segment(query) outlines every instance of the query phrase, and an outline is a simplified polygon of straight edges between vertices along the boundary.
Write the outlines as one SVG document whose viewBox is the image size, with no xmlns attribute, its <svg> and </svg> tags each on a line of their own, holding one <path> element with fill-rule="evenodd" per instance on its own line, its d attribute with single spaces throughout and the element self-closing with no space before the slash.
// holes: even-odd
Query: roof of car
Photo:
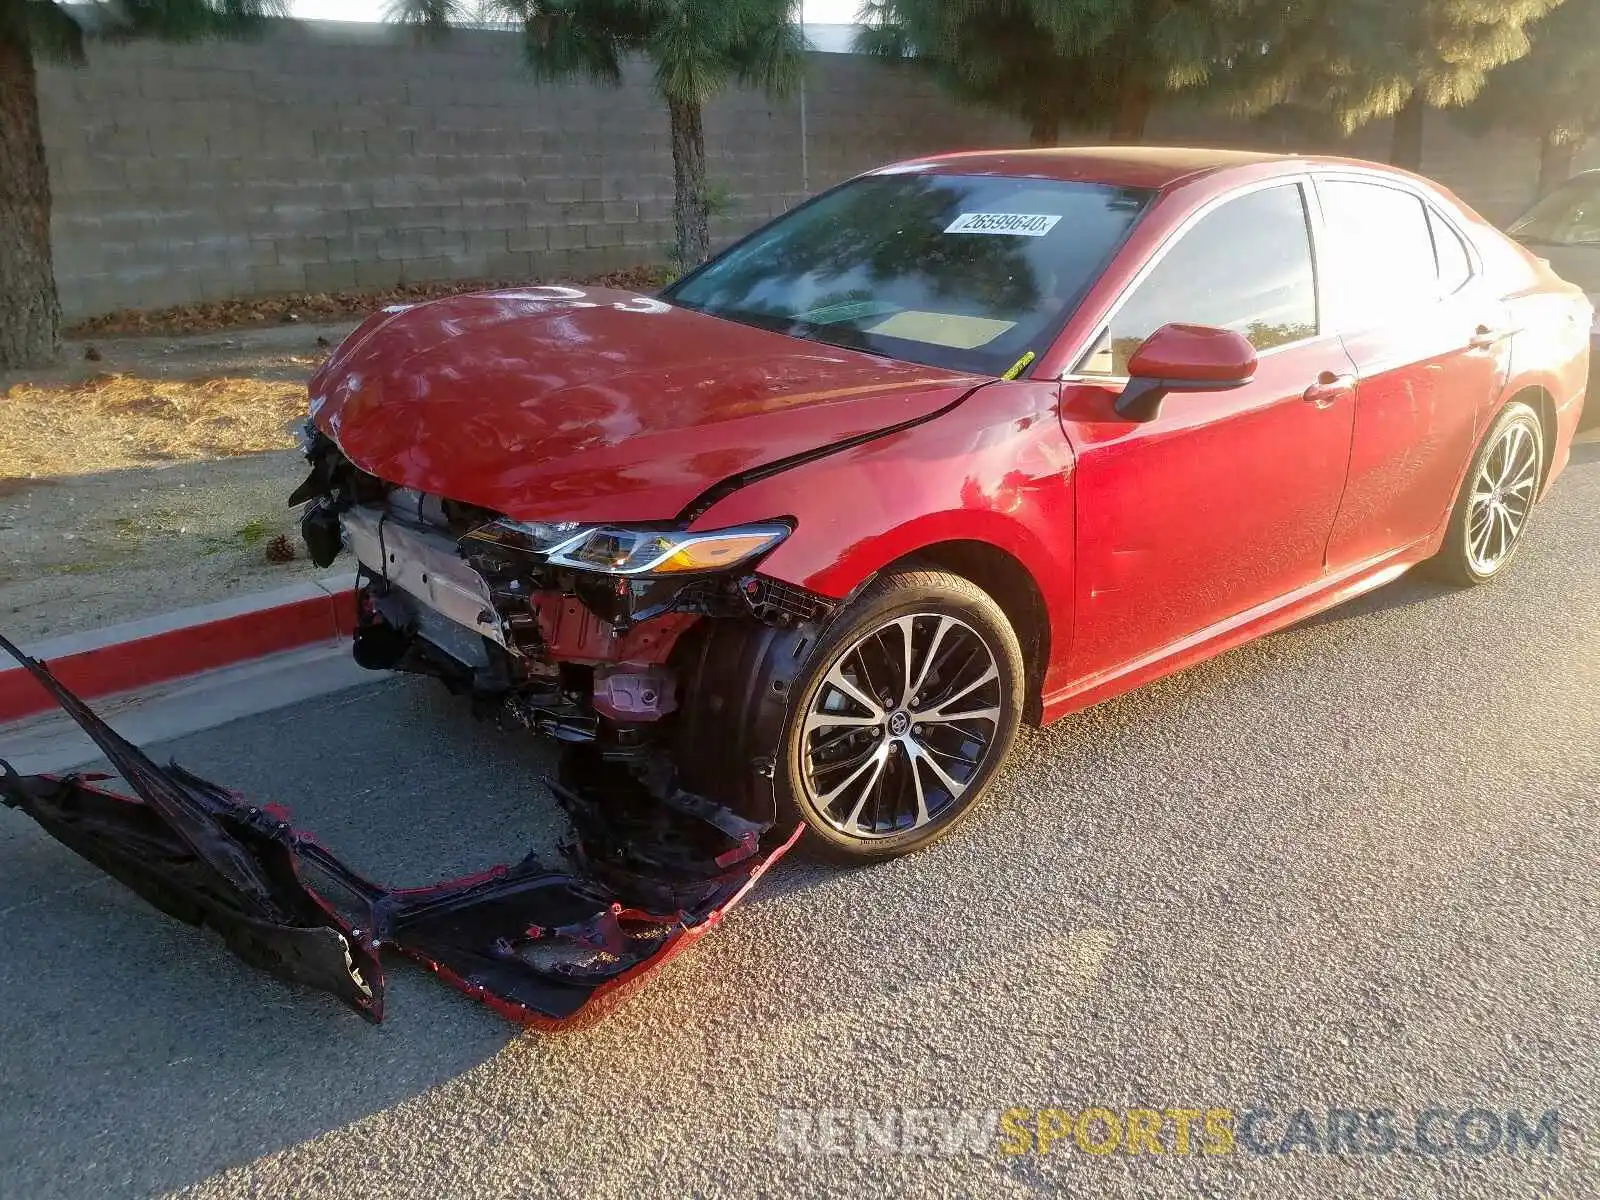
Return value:
<svg viewBox="0 0 1600 1200">
<path fill-rule="evenodd" d="M 1017 175 L 1068 180 L 1086 180 L 1120 186 L 1163 188 L 1190 177 L 1227 169 L 1270 163 L 1303 164 L 1309 160 L 1301 156 L 1218 149 L 1141 146 L 1132 147 L 1092 146 L 1037 149 L 984 150 L 931 156 L 884 167 L 882 173 L 916 170 L 971 174 Z"/>
</svg>

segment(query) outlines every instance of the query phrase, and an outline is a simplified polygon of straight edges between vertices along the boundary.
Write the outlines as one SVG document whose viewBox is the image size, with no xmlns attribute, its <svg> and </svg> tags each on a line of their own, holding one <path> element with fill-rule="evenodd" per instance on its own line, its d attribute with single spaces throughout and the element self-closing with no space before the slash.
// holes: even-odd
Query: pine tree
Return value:
<svg viewBox="0 0 1600 1200">
<path fill-rule="evenodd" d="M 1214 9 L 1218 0 L 987 0 L 869 0 L 858 48 L 881 58 L 907 61 L 928 70 L 955 96 L 1009 113 L 1027 124 L 1034 144 L 1054 144 L 1064 124 L 1108 127 L 1113 141 L 1141 141 L 1152 106 L 1162 93 L 1203 83 L 1216 56 Z"/>
<path fill-rule="evenodd" d="M 667 107 L 674 171 L 675 260 L 682 270 L 697 266 L 709 256 L 710 237 L 703 107 L 708 100 L 734 83 L 758 87 L 775 96 L 785 95 L 798 83 L 804 68 L 804 38 L 793 18 L 794 0 L 480 0 L 399 0 L 399 18 L 435 31 L 461 20 L 511 21 L 522 28 L 526 61 L 537 77 L 551 81 L 583 76 L 605 84 L 621 84 L 621 61 L 627 54 L 641 54 L 654 65 L 656 89 Z"/>
<path fill-rule="evenodd" d="M 1232 28 L 1224 32 L 1237 48 L 1217 74 L 1236 111 L 1255 115 L 1283 104 L 1298 104 L 1333 115 L 1347 134 L 1376 119 L 1394 118 L 1390 162 L 1411 169 L 1420 169 L 1424 123 L 1428 109 L 1461 108 L 1479 95 L 1491 71 L 1523 57 L 1530 48 L 1527 26 L 1553 9 L 1561 0 L 1285 0 L 1237 0 Z"/>
<path fill-rule="evenodd" d="M 0 0 L 0 370 L 48 362 L 59 352 L 60 307 L 53 270 L 50 236 L 51 190 L 40 125 L 36 65 L 42 57 L 88 68 L 85 38 L 88 27 L 113 38 L 150 37 L 173 40 L 245 36 L 257 31 L 264 17 L 282 13 L 282 0 L 82 0 L 70 4 L 49 0 Z"/>
<path fill-rule="evenodd" d="M 1475 132 L 1498 127 L 1540 140 L 1539 195 L 1543 195 L 1571 175 L 1573 158 L 1592 134 L 1600 131 L 1600 0 L 1566 0 L 1529 30 L 1533 44 L 1530 54 L 1492 73 L 1479 97 L 1462 114 L 1463 122 Z"/>
</svg>

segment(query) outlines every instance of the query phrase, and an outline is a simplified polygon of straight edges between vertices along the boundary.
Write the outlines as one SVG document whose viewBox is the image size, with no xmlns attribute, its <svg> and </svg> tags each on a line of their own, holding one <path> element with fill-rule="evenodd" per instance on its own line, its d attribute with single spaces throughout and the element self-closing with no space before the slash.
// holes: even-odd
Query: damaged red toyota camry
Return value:
<svg viewBox="0 0 1600 1200">
<path fill-rule="evenodd" d="M 897 856 L 944 836 L 980 799 L 1024 719 L 1047 721 L 1351 597 L 1426 559 L 1463 585 L 1492 578 L 1511 560 L 1535 502 L 1564 464 L 1583 398 L 1590 303 L 1443 191 L 1417 178 L 1356 163 L 1202 151 L 1109 149 L 961 154 L 901 164 L 855 179 L 778 219 L 654 298 L 554 286 L 478 295 L 379 313 L 350 337 L 312 382 L 307 541 L 321 563 L 347 546 L 363 575 L 356 657 L 367 666 L 434 673 L 484 706 L 639 772 L 670 766 L 675 784 L 755 819 L 804 824 L 811 848 L 847 860 Z"/>
<path fill-rule="evenodd" d="M 382 1008 L 377 947 L 390 944 L 522 1020 L 558 1023 L 702 932 L 797 835 L 823 855 L 854 862 L 906 854 L 948 833 L 980 801 L 1024 720 L 1044 723 L 1375 588 L 1422 562 L 1462 586 L 1490 581 L 1512 562 L 1536 504 L 1565 465 L 1584 399 L 1592 308 L 1587 298 L 1431 182 L 1361 162 L 1190 150 L 1077 149 L 956 154 L 899 164 L 850 181 L 775 220 L 658 295 L 537 286 L 383 310 L 352 333 L 311 381 L 302 533 L 315 562 L 353 561 L 359 572 L 354 656 L 366 667 L 434 675 L 489 717 L 554 737 L 565 747 L 553 788 L 574 824 L 568 870 L 534 864 L 416 892 L 373 886 L 282 821 L 176 769 L 164 773 L 98 723 L 36 663 L 30 667 L 101 740 L 142 801 L 123 801 L 76 781 L 0 778 L 3 798 L 174 915 L 212 925 L 249 961 L 330 990 L 374 1020 Z"/>
</svg>

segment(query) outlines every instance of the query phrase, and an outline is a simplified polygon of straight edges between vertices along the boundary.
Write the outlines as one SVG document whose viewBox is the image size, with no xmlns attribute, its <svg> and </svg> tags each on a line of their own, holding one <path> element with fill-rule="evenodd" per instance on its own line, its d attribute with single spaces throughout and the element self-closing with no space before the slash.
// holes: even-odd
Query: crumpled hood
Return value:
<svg viewBox="0 0 1600 1200">
<path fill-rule="evenodd" d="M 357 466 L 379 478 L 500 511 L 522 520 L 671 520 L 710 486 L 737 473 L 933 413 L 957 401 L 986 379 L 812 343 L 670 306 L 658 300 L 616 290 L 540 287 L 458 297 L 376 314 L 346 340 L 311 381 L 311 416 Z"/>
</svg>

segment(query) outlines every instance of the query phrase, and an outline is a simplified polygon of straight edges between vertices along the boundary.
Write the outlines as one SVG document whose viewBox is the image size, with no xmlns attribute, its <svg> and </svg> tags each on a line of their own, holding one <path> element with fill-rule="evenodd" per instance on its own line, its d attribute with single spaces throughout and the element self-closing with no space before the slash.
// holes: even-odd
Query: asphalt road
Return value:
<svg viewBox="0 0 1600 1200">
<path fill-rule="evenodd" d="M 913 859 L 852 873 L 788 863 L 726 924 L 606 1023 L 576 1035 L 525 1035 L 412 968 L 392 966 L 388 1023 L 373 1029 L 333 1003 L 250 973 L 203 936 L 166 921 L 10 814 L 0 820 L 0 1196 L 37 1198 L 99 1194 L 476 1196 L 815 1195 L 887 1190 L 945 1195 L 1218 1196 L 1596 1196 L 1600 1183 L 1600 445 L 1587 445 L 1547 505 L 1510 577 L 1467 594 L 1413 580 L 1027 738 L 989 803 L 953 840 Z M 390 681 L 309 702 L 158 748 L 253 795 L 282 801 L 358 867 L 395 883 L 420 883 L 518 856 L 552 835 L 541 750 L 481 726 L 422 681 Z M 1087 1154 L 1066 1140 L 1047 1153 L 892 1154 L 841 1135 L 848 1153 L 806 1156 L 778 1146 L 785 1110 L 982 1110 L 1089 1106 L 1273 1109 L 1263 1142 L 1276 1143 L 1294 1109 L 1396 1109 L 1401 1123 L 1427 1108 L 1559 1111 L 1560 1152 L 1316 1153 L 1206 1155 Z"/>
</svg>

